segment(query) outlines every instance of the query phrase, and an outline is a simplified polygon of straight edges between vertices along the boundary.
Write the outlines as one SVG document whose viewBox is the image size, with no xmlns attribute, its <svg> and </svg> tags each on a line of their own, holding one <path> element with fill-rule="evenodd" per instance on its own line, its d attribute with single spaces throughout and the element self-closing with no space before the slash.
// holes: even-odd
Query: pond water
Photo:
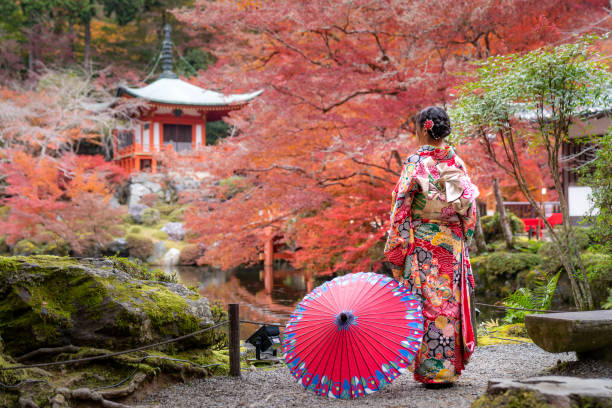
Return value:
<svg viewBox="0 0 612 408">
<path fill-rule="evenodd" d="M 301 299 L 306 294 L 329 278 L 321 277 L 315 278 L 305 272 L 288 268 L 265 268 L 257 266 L 248 268 L 239 268 L 231 270 L 221 270 L 209 267 L 197 267 L 181 266 L 166 271 L 177 273 L 181 282 L 186 285 L 197 285 L 201 295 L 206 297 L 211 301 L 221 301 L 225 309 L 229 303 L 240 303 L 240 319 L 260 322 L 285 324 Z M 479 306 L 481 313 L 478 320 L 483 321 L 493 318 L 500 318 L 504 315 L 503 311 Z M 241 323 L 241 337 L 246 340 L 259 326 L 254 324 Z M 494 303 L 491 299 L 477 299 L 477 302 Z"/>
</svg>

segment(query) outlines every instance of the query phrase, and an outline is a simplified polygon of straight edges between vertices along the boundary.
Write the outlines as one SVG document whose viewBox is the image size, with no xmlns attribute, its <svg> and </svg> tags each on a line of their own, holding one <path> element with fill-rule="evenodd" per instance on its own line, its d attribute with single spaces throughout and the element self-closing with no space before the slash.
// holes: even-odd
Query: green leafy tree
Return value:
<svg viewBox="0 0 612 408">
<path fill-rule="evenodd" d="M 591 140 L 597 148 L 595 155 L 595 159 L 587 166 L 582 167 L 581 172 L 581 182 L 585 185 L 592 187 L 591 197 L 593 204 L 590 215 L 586 218 L 586 222 L 591 225 L 590 230 L 596 240 L 603 245 L 605 251 L 612 252 L 612 229 L 610 228 L 612 221 L 612 128 L 608 133 L 600 137 L 595 137 Z"/>
<path fill-rule="evenodd" d="M 497 165 L 513 178 L 548 230 L 554 248 L 568 274 L 576 306 L 582 310 L 594 308 L 588 279 L 576 243 L 574 229 L 570 222 L 568 203 L 561 182 L 561 146 L 568 138 L 570 125 L 573 119 L 587 108 L 594 106 L 610 106 L 606 100 L 607 90 L 612 87 L 612 79 L 607 67 L 593 46 L 597 37 L 587 36 L 575 43 L 545 47 L 523 54 L 512 54 L 490 58 L 480 63 L 474 74 L 475 78 L 459 88 L 459 95 L 453 114 L 459 138 L 474 138 L 484 145 L 489 156 Z M 546 218 L 526 180 L 525 163 L 520 160 L 520 151 L 524 149 L 543 149 L 546 153 L 548 170 L 559 197 L 563 221 L 560 229 L 554 229 Z"/>
<path fill-rule="evenodd" d="M 95 0 L 64 0 L 66 9 L 71 27 L 74 22 L 84 25 L 84 53 L 83 60 L 85 68 L 89 69 L 91 65 L 91 20 L 96 16 L 96 4 Z"/>
</svg>

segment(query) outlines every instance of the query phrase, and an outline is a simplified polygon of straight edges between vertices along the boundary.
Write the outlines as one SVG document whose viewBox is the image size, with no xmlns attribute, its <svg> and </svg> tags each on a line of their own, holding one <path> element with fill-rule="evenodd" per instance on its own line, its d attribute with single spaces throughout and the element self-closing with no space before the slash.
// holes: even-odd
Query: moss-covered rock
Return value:
<svg viewBox="0 0 612 408">
<path fill-rule="evenodd" d="M 111 349 L 124 349 L 190 333 L 212 324 L 212 317 L 207 299 L 176 283 L 143 280 L 143 268 L 131 262 L 114 259 L 90 259 L 80 260 L 50 256 L 38 256 L 20 257 L 0 257 L 0 335 L 4 341 L 7 354 L 18 355 L 43 347 L 53 347 L 67 345 L 101 347 Z M 212 343 L 213 334 L 209 332 L 174 345 L 178 349 L 195 345 L 205 348 Z"/>
<path fill-rule="evenodd" d="M 477 291 L 488 296 L 506 296 L 513 292 L 519 286 L 521 282 L 530 279 L 535 279 L 535 276 L 527 276 L 529 271 L 533 269 L 540 264 L 541 258 L 539 255 L 527 252 L 496 251 L 498 252 L 489 253 L 470 258 L 474 272 L 477 276 L 478 284 L 476 288 Z"/>
<path fill-rule="evenodd" d="M 525 391 L 514 391 L 510 390 L 498 395 L 491 395 L 485 394 L 472 403 L 471 408 L 553 408 L 553 406 L 543 401 L 535 392 Z"/>
</svg>

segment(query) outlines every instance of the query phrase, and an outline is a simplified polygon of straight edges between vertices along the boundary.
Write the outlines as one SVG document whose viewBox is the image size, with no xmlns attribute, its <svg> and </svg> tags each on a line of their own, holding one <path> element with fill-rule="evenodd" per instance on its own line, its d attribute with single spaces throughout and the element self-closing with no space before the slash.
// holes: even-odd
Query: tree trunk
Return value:
<svg viewBox="0 0 612 408">
<path fill-rule="evenodd" d="M 68 31 L 69 39 L 69 53 L 68 58 L 70 62 L 74 62 L 74 25 L 72 20 L 70 18 L 69 23 Z"/>
<path fill-rule="evenodd" d="M 482 229 L 481 218 L 480 212 L 478 206 L 476 206 L 476 214 L 477 216 L 474 237 L 475 244 L 478 252 L 483 252 L 487 250 L 484 234 Z"/>
<path fill-rule="evenodd" d="M 500 187 L 499 186 L 498 178 L 494 178 L 493 181 L 494 192 L 497 206 L 497 211 L 499 215 L 500 224 L 503 236 L 506 243 L 507 248 L 509 249 L 513 248 L 513 238 L 511 229 L 509 224 L 504 205 Z"/>
<path fill-rule="evenodd" d="M 84 36 L 84 66 L 87 71 L 89 71 L 91 65 L 90 58 L 91 33 L 90 20 L 89 20 L 85 22 L 85 28 L 84 26 L 85 31 Z"/>
</svg>

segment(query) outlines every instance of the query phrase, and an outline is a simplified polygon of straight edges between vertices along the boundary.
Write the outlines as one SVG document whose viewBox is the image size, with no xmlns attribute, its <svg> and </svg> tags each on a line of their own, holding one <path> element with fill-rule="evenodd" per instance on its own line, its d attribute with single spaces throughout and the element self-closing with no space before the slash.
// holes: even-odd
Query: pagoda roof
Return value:
<svg viewBox="0 0 612 408">
<path fill-rule="evenodd" d="M 125 94 L 152 102 L 173 105 L 200 106 L 224 106 L 240 104 L 245 104 L 261 94 L 263 90 L 245 94 L 224 94 L 210 90 L 204 89 L 197 86 L 176 78 L 160 78 L 150 84 L 141 88 L 132 88 L 120 86 L 118 90 L 118 96 Z"/>
</svg>

